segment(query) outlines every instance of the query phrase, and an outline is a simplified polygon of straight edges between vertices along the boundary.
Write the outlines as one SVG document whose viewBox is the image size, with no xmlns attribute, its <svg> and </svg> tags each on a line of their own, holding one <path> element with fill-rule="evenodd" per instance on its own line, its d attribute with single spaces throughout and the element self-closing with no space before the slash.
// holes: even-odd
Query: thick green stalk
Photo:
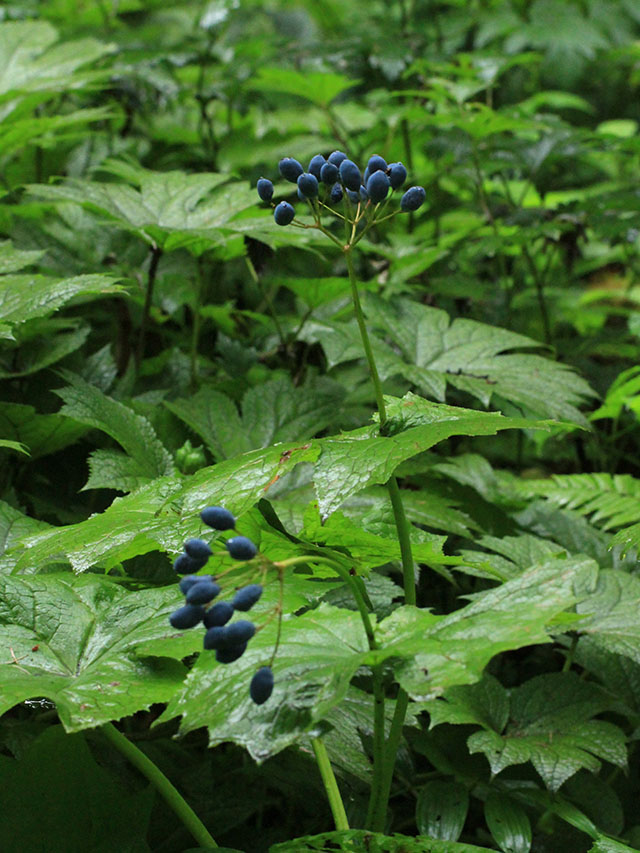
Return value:
<svg viewBox="0 0 640 853">
<path fill-rule="evenodd" d="M 391 734 L 385 747 L 384 740 L 384 689 L 380 670 L 374 667 L 373 674 L 374 709 L 374 757 L 373 778 L 367 818 L 367 827 L 383 831 L 395 762 L 409 699 L 403 691 L 399 694 Z M 401 553 L 406 604 L 416 605 L 416 594 L 414 566 L 410 536 L 410 530 L 396 478 L 392 476 L 386 484 L 390 497 Z M 379 414 L 380 430 L 388 421 L 382 388 L 359 297 L 356 275 L 350 245 L 344 249 L 351 287 L 354 308 L 373 384 Z"/>
<path fill-rule="evenodd" d="M 311 741 L 316 760 L 327 796 L 335 824 L 336 830 L 347 830 L 350 828 L 344 806 L 333 770 L 324 742 L 319 738 L 312 738 Z"/>
<path fill-rule="evenodd" d="M 100 730 L 111 743 L 118 750 L 145 776 L 173 810 L 201 848 L 217 848 L 217 844 L 202 822 L 179 792 L 160 769 L 136 746 L 130 741 L 110 722 L 100 727 Z"/>
</svg>

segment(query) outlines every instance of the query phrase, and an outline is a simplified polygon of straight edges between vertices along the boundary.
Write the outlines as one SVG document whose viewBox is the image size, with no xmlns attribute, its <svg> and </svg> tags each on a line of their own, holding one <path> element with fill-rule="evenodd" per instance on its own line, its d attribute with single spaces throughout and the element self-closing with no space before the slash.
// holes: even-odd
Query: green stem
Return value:
<svg viewBox="0 0 640 853">
<path fill-rule="evenodd" d="M 198 388 L 198 351 L 201 321 L 200 309 L 201 309 L 203 286 L 202 261 L 202 256 L 197 259 L 197 271 L 198 269 L 195 297 L 193 308 L 192 331 L 191 337 L 190 358 L 191 386 L 194 391 Z"/>
<path fill-rule="evenodd" d="M 367 818 L 367 827 L 384 829 L 394 767 L 402 729 L 408 705 L 408 697 L 401 691 L 394 716 L 393 736 L 384 746 L 384 690 L 380 669 L 373 667 L 374 714 L 374 757 L 373 778 Z M 401 551 L 405 602 L 410 605 L 416 605 L 415 576 L 409 527 L 396 477 L 392 476 L 386 484 L 390 498 Z M 379 415 L 381 432 L 388 421 L 381 383 L 365 322 L 357 286 L 357 281 L 350 246 L 345 252 L 355 312 L 373 384 Z"/>
<path fill-rule="evenodd" d="M 406 692 L 400 689 L 397 699 L 393 717 L 388 737 L 379 781 L 377 801 L 371 817 L 371 822 L 367 824 L 374 831 L 383 832 L 386 824 L 387 806 L 390 794 L 396 759 L 409 702 L 409 698 Z"/>
<path fill-rule="evenodd" d="M 245 255 L 245 261 L 251 277 L 258 288 L 262 296 L 274 323 L 275 328 L 283 348 L 286 347 L 286 339 L 274 308 L 270 295 L 264 287 L 251 260 L 248 255 Z"/>
<path fill-rule="evenodd" d="M 151 247 L 151 255 L 147 279 L 146 293 L 139 333 L 138 344 L 136 355 L 136 364 L 139 366 L 144 355 L 146 331 L 149 319 L 151 308 L 154 288 L 158 265 L 163 250 L 154 243 Z"/>
<path fill-rule="evenodd" d="M 160 769 L 136 746 L 132 743 L 110 722 L 100 727 L 100 730 L 111 743 L 118 750 L 145 776 L 173 810 L 201 848 L 217 848 L 217 844 L 202 822 L 179 792 Z"/>
<path fill-rule="evenodd" d="M 327 751 L 323 741 L 319 738 L 312 738 L 311 741 L 316 760 L 329 803 L 335 824 L 336 830 L 349 830 L 349 825 L 345 809 Z"/>
<path fill-rule="evenodd" d="M 286 559 L 275 564 L 278 568 L 282 568 L 298 564 L 321 563 L 331 566 L 334 570 L 345 582 L 350 587 L 364 627 L 370 649 L 373 650 L 378 647 L 369 615 L 368 609 L 361 590 L 358 583 L 358 579 L 352 576 L 347 569 L 332 559 L 325 557 L 313 555 L 308 555 Z"/>
</svg>

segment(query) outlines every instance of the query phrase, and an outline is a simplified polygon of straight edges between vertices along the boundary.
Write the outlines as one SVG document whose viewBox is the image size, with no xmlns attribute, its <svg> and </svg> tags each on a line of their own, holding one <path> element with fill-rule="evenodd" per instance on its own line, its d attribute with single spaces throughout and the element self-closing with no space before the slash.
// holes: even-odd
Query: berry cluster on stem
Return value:
<svg viewBox="0 0 640 853">
<path fill-rule="evenodd" d="M 181 577 L 179 587 L 185 598 L 185 604 L 170 615 L 169 622 L 175 630 L 186 630 L 202 623 L 206 630 L 203 641 L 204 650 L 214 650 L 217 662 L 223 664 L 229 664 L 241 657 L 257 630 L 254 623 L 244 618 L 231 622 L 235 612 L 248 612 L 260 599 L 263 589 L 261 584 L 251 583 L 236 590 L 230 601 L 222 600 L 212 603 L 224 591 L 214 576 L 197 574 L 205 566 L 213 552 L 209 544 L 203 538 L 190 538 L 184 544 L 184 551 L 174 560 L 174 569 Z M 254 703 L 261 705 L 270 698 L 274 684 L 273 672 L 270 665 L 259 668 L 250 682 L 250 696 Z M 204 508 L 199 516 L 205 524 L 217 531 L 235 531 L 236 521 L 232 513 L 225 508 L 216 506 Z M 251 561 L 258 553 L 257 547 L 248 537 L 237 535 L 227 539 L 225 546 L 230 556 L 237 561 Z"/>
</svg>

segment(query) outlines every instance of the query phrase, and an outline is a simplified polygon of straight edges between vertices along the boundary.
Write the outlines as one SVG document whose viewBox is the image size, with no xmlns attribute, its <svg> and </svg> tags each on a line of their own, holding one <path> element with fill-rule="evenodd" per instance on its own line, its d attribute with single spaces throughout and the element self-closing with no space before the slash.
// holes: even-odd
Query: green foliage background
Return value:
<svg viewBox="0 0 640 853">
<path fill-rule="evenodd" d="M 468 851 L 614 853 L 640 849 L 638 734 L 640 719 L 640 446 L 640 135 L 640 11 L 635 0 L 313 0 L 213 0 L 207 2 L 19 0 L 0 9 L 0 731 L 1 847 L 8 850 L 105 851 L 187 851 L 203 841 L 159 794 L 167 779 L 224 851 Z M 372 227 L 358 244 L 357 269 L 362 303 L 389 417 L 380 427 L 342 253 L 315 229 L 278 228 L 254 191 L 261 174 L 275 180 L 277 198 L 297 199 L 276 171 L 280 157 L 308 158 L 339 148 L 361 163 L 374 153 L 406 163 L 411 181 L 428 191 L 424 208 Z M 167 617 L 182 602 L 170 564 L 188 537 L 202 534 L 199 511 L 208 504 L 227 506 L 270 563 L 298 559 L 285 573 L 282 594 L 272 569 L 255 615 L 262 628 L 240 661 L 223 667 L 202 650 L 202 632 L 174 632 Z M 409 703 L 382 827 L 366 821 L 368 795 L 379 786 L 380 737 L 391 739 L 405 697 Z M 400 484 L 415 563 L 417 606 L 404 603 L 401 547 L 385 483 L 395 474 Z M 259 708 L 249 701 L 248 682 L 275 647 L 279 605 L 283 613 L 273 698 Z M 352 829 L 335 829 L 313 750 L 326 748 Z M 216 533 L 211 568 L 233 587 L 256 579 L 254 567 L 232 565 Z M 361 622 L 345 574 L 368 604 L 371 636 Z M 142 773 L 126 742 L 156 770 Z M 381 715 L 372 701 L 381 689 L 386 701 Z"/>
</svg>

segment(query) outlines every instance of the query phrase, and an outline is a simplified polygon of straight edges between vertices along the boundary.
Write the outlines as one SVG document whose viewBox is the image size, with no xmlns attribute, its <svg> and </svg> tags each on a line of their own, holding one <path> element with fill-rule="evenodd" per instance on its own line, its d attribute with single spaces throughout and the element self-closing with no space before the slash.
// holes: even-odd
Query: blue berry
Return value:
<svg viewBox="0 0 640 853">
<path fill-rule="evenodd" d="M 347 155 L 339 150 L 335 150 L 337 151 L 332 152 L 327 159 L 328 162 L 337 166 L 339 166 L 343 161 L 347 159 Z"/>
<path fill-rule="evenodd" d="M 340 163 L 339 170 L 341 182 L 346 188 L 354 191 L 358 191 L 361 184 L 361 174 L 357 165 L 351 160 L 345 159 Z"/>
<path fill-rule="evenodd" d="M 318 194 L 318 180 L 312 173 L 304 173 L 299 176 L 297 181 L 298 191 L 306 198 L 315 198 Z"/>
<path fill-rule="evenodd" d="M 361 185 L 359 189 L 359 197 L 362 202 L 366 202 L 369 198 L 368 192 L 365 186 Z"/>
<path fill-rule="evenodd" d="M 174 571 L 178 574 L 182 575 L 195 573 L 196 572 L 203 568 L 207 561 L 206 559 L 194 559 L 185 553 L 181 553 L 176 559 L 173 564 Z"/>
<path fill-rule="evenodd" d="M 185 595 L 191 587 L 198 583 L 205 581 L 214 581 L 211 575 L 187 575 L 182 577 L 179 583 L 179 590 Z"/>
<path fill-rule="evenodd" d="M 249 560 L 256 556 L 258 550 L 255 544 L 249 538 L 242 536 L 237 536 L 230 539 L 226 542 L 226 547 L 232 558 L 239 560 Z"/>
<path fill-rule="evenodd" d="M 208 543 L 202 539 L 198 538 L 191 538 L 184 543 L 184 549 L 190 558 L 197 560 L 206 562 L 213 553 Z"/>
<path fill-rule="evenodd" d="M 247 648 L 247 643 L 243 643 L 238 645 L 216 649 L 216 661 L 223 664 L 231 663 L 240 658 Z"/>
<path fill-rule="evenodd" d="M 210 626 L 206 632 L 203 639 L 203 645 L 205 649 L 209 650 L 223 648 L 225 640 L 226 628 L 221 626 Z"/>
<path fill-rule="evenodd" d="M 257 584 L 250 584 L 238 590 L 233 598 L 231 603 L 235 610 L 245 612 L 251 609 L 259 599 L 263 590 L 261 585 Z"/>
<path fill-rule="evenodd" d="M 274 213 L 274 217 L 276 224 L 284 226 L 290 224 L 295 216 L 295 211 L 292 205 L 285 201 L 281 201 L 275 208 Z"/>
<path fill-rule="evenodd" d="M 240 620 L 231 624 L 226 627 L 226 634 L 225 641 L 230 645 L 237 645 L 244 642 L 248 642 L 254 635 L 256 630 L 254 624 L 247 620 Z"/>
<path fill-rule="evenodd" d="M 282 177 L 291 182 L 296 183 L 298 176 L 303 173 L 304 170 L 300 162 L 292 158 L 283 158 L 279 163 L 279 171 Z"/>
<path fill-rule="evenodd" d="M 200 512 L 200 517 L 203 522 L 214 529 L 221 531 L 234 529 L 236 521 L 232 513 L 228 510 L 222 507 L 214 506 L 216 507 L 207 507 Z"/>
<path fill-rule="evenodd" d="M 367 183 L 367 191 L 372 202 L 377 204 L 386 198 L 390 187 L 390 181 L 384 171 L 379 170 L 372 173 Z"/>
<path fill-rule="evenodd" d="M 201 606 L 197 606 L 190 604 L 186 604 L 171 614 L 169 618 L 169 622 L 175 629 L 182 630 L 193 627 L 199 623 L 203 618 L 205 614 L 205 609 Z"/>
<path fill-rule="evenodd" d="M 234 608 L 227 601 L 222 601 L 217 603 L 207 610 L 203 618 L 203 622 L 206 628 L 224 626 L 230 620 L 234 612 Z"/>
<path fill-rule="evenodd" d="M 401 199 L 401 209 L 405 212 L 417 210 L 424 202 L 426 198 L 426 192 L 424 188 L 420 186 L 413 186 L 405 192 Z"/>
<path fill-rule="evenodd" d="M 299 200 L 305 202 L 303 201 L 307 201 L 307 197 L 303 194 L 299 186 L 297 189 L 297 195 Z"/>
<path fill-rule="evenodd" d="M 212 581 L 203 581 L 193 585 L 187 592 L 185 597 L 187 604 L 207 604 L 221 592 L 221 587 Z"/>
<path fill-rule="evenodd" d="M 270 697 L 272 693 L 274 685 L 274 678 L 273 673 L 270 667 L 264 666 L 259 669 L 254 675 L 250 684 L 250 694 L 251 698 L 255 704 L 260 705 L 266 702 Z"/>
<path fill-rule="evenodd" d="M 360 201 L 360 197 L 359 193 L 349 189 L 347 191 L 347 195 L 352 204 L 357 205 Z"/>
<path fill-rule="evenodd" d="M 274 190 L 273 184 L 270 180 L 261 177 L 257 183 L 257 191 L 259 196 L 261 200 L 266 202 L 270 201 L 273 196 Z"/>
<path fill-rule="evenodd" d="M 406 180 L 407 176 L 407 171 L 404 165 L 400 162 L 389 164 L 388 171 L 390 185 L 393 190 L 400 188 Z"/>
<path fill-rule="evenodd" d="M 369 160 L 367 165 L 369 170 L 370 175 L 379 170 L 386 171 L 387 167 L 387 163 L 381 156 L 377 155 L 373 155 Z"/>
<path fill-rule="evenodd" d="M 308 172 L 315 176 L 317 180 L 320 180 L 321 170 L 326 161 L 323 155 L 317 153 L 311 160 L 308 167 Z"/>
<path fill-rule="evenodd" d="M 320 178 L 322 182 L 328 185 L 335 183 L 338 179 L 339 175 L 338 167 L 334 164 L 327 161 L 322 167 L 320 171 Z"/>
<path fill-rule="evenodd" d="M 335 183 L 332 188 L 330 192 L 330 198 L 331 202 L 336 203 L 340 202 L 343 197 L 343 191 L 341 186 L 339 183 Z"/>
</svg>

